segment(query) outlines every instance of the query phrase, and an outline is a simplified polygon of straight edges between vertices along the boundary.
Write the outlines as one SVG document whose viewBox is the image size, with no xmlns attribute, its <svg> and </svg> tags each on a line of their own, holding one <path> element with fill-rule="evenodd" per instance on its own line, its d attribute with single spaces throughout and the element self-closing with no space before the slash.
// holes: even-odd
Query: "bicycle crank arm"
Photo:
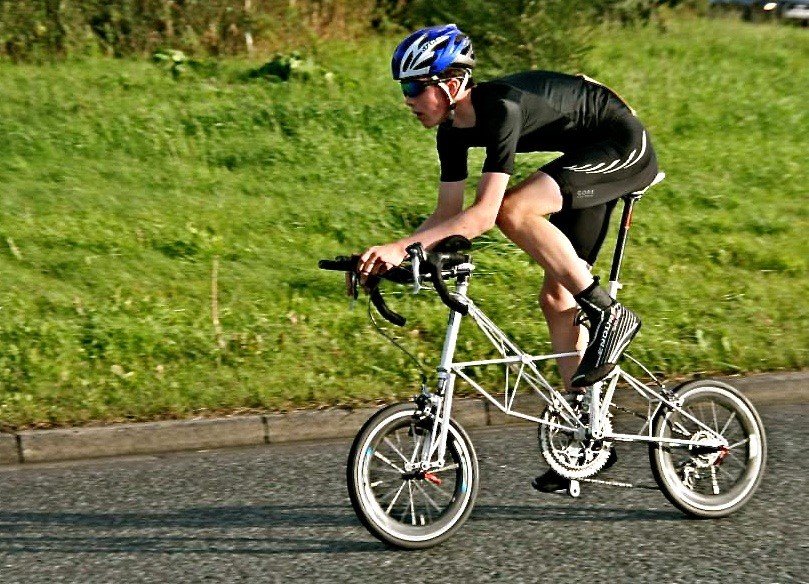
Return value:
<svg viewBox="0 0 809 584">
<path fill-rule="evenodd" d="M 567 494 L 574 498 L 578 498 L 581 494 L 581 483 L 585 483 L 594 484 L 624 488 L 635 488 L 636 484 L 617 481 L 596 479 L 592 478 L 584 478 L 580 479 L 571 479 L 567 490 Z"/>
</svg>

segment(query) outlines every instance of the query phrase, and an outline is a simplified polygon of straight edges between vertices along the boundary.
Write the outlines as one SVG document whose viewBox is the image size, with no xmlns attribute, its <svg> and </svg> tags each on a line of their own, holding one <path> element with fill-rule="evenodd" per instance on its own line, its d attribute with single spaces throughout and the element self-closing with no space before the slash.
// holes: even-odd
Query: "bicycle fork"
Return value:
<svg viewBox="0 0 809 584">
<path fill-rule="evenodd" d="M 421 470 L 426 471 L 432 468 L 439 468 L 444 465 L 446 450 L 446 444 L 450 421 L 453 397 L 453 393 L 456 376 L 451 370 L 461 322 L 463 317 L 458 311 L 451 310 L 439 365 L 437 369 L 438 373 L 437 391 L 428 397 L 434 414 L 431 433 L 422 450 L 421 465 Z M 465 278 L 457 283 L 456 294 L 461 298 L 465 298 L 469 278 Z"/>
</svg>

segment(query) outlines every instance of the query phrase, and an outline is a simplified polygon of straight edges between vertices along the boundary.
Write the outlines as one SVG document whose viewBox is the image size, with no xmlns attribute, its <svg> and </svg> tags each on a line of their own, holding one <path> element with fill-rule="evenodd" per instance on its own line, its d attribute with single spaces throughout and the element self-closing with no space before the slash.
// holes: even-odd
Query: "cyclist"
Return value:
<svg viewBox="0 0 809 584">
<path fill-rule="evenodd" d="M 471 40 L 453 24 L 420 29 L 406 37 L 396 48 L 391 62 L 393 79 L 400 82 L 405 102 L 424 127 L 437 127 L 437 149 L 441 172 L 436 209 L 412 235 L 388 244 L 371 247 L 361 254 L 359 272 L 364 276 L 381 273 L 405 260 L 407 246 L 419 241 L 426 249 L 448 236 L 459 234 L 471 239 L 497 225 L 504 234 L 542 266 L 546 275 L 538 298 L 549 328 L 553 351 L 564 352 L 584 349 L 583 357 L 560 359 L 558 365 L 567 389 L 589 386 L 607 376 L 642 324 L 636 315 L 608 295 L 590 271 L 606 235 L 611 213 L 621 195 L 649 186 L 659 170 L 649 136 L 631 108 L 614 91 L 586 77 L 542 71 L 529 71 L 477 84 L 471 79 L 475 61 Z M 508 188 L 516 152 L 557 151 L 564 153 L 520 183 Z M 486 156 L 473 205 L 462 209 L 467 169 L 467 154 L 469 147 L 485 147 Z M 567 481 L 551 470 L 533 481 L 534 487 L 545 492 L 566 488 Z M 590 332 L 577 324 L 578 306 L 587 317 Z"/>
</svg>

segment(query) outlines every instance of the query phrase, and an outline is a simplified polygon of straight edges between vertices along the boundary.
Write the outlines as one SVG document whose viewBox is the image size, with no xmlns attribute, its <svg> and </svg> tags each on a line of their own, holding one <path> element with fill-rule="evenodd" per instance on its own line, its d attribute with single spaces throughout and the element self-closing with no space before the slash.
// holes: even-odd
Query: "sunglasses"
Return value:
<svg viewBox="0 0 809 584">
<path fill-rule="evenodd" d="M 407 98 L 414 98 L 422 94 L 428 86 L 437 85 L 439 81 L 427 80 L 407 80 L 400 82 L 402 93 Z"/>
</svg>

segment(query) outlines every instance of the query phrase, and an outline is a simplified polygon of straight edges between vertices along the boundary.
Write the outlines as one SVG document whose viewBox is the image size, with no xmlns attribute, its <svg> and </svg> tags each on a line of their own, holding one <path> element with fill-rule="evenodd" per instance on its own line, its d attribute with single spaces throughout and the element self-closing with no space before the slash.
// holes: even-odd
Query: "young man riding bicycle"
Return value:
<svg viewBox="0 0 809 584">
<path fill-rule="evenodd" d="M 608 88 L 588 78 L 542 71 L 529 71 L 478 84 L 471 79 L 475 61 L 471 41 L 454 24 L 420 29 L 397 46 L 392 59 L 392 78 L 400 82 L 407 105 L 425 128 L 437 127 L 437 148 L 441 169 L 437 208 L 411 236 L 387 244 L 371 247 L 361 255 L 359 271 L 366 276 L 381 273 L 405 260 L 408 246 L 418 241 L 426 248 L 456 233 L 472 239 L 495 226 L 543 267 L 545 274 L 539 302 L 548 324 L 554 352 L 584 351 L 584 357 L 560 359 L 558 365 L 567 389 L 590 386 L 608 375 L 642 324 L 636 315 L 610 297 L 590 271 L 606 235 L 612 210 L 621 195 L 649 186 L 659 170 L 649 137 L 633 110 Z M 564 154 L 518 184 L 507 188 L 517 152 L 560 151 Z M 474 203 L 463 210 L 468 147 L 486 147 L 486 156 Z M 536 489 L 553 492 L 565 487 L 567 481 L 551 470 L 533 481 Z M 589 332 L 577 323 L 579 306 L 589 320 Z"/>
</svg>

